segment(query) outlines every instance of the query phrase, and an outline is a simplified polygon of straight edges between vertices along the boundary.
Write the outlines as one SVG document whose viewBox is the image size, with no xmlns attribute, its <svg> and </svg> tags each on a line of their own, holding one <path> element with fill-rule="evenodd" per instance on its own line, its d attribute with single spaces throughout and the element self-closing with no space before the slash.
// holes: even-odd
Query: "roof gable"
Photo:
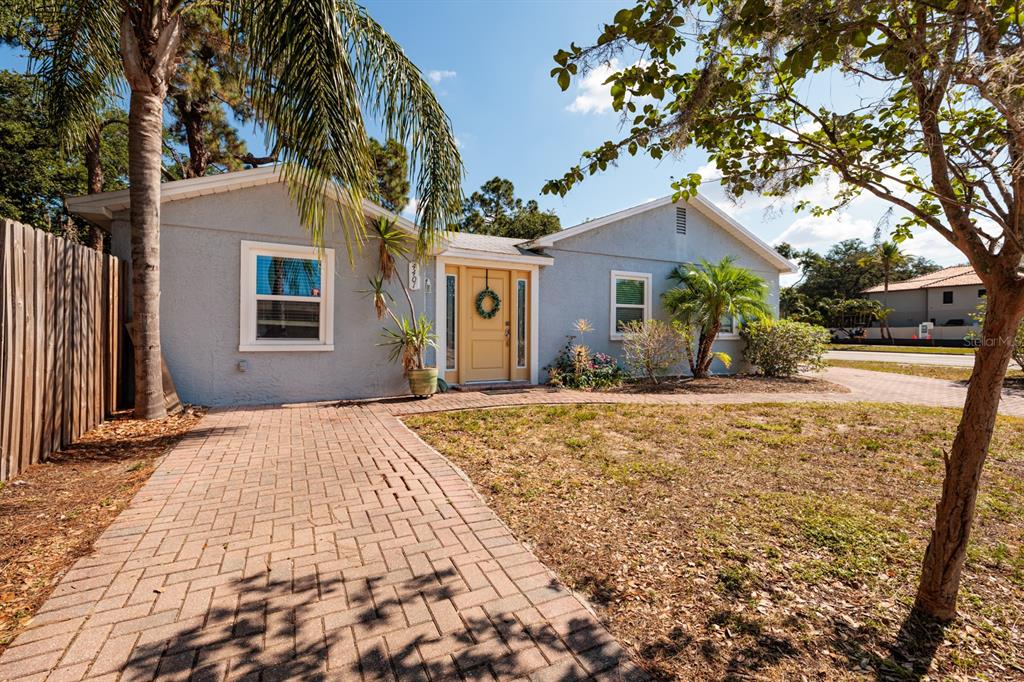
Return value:
<svg viewBox="0 0 1024 682">
<path fill-rule="evenodd" d="M 638 215 L 678 203 L 697 210 L 715 226 L 723 230 L 752 250 L 780 272 L 797 272 L 797 267 L 782 256 L 766 243 L 701 195 L 696 195 L 688 201 L 673 202 L 671 195 L 651 201 L 544 236 L 522 245 L 526 249 L 549 247 L 564 239 L 569 238 L 608 226 Z"/>
</svg>

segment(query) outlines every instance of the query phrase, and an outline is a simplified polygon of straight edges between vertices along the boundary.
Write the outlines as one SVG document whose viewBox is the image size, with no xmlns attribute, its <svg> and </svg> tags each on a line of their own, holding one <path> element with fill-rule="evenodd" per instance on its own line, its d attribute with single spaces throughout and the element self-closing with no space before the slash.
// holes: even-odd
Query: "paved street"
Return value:
<svg viewBox="0 0 1024 682">
<path fill-rule="evenodd" d="M 891 352 L 880 352 L 848 350 L 828 351 L 825 357 L 830 360 L 869 361 L 880 362 L 890 362 L 908 364 L 917 364 L 943 366 L 973 367 L 974 359 L 972 355 L 911 353 Z"/>
</svg>

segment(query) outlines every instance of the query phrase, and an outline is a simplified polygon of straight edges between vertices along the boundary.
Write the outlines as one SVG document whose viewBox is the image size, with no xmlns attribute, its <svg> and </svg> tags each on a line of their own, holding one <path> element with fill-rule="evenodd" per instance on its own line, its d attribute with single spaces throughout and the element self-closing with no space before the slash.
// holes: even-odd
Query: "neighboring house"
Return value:
<svg viewBox="0 0 1024 682">
<path fill-rule="evenodd" d="M 972 326 L 971 316 L 985 297 L 984 285 L 970 265 L 951 267 L 904 281 L 890 283 L 887 296 L 882 285 L 869 288 L 863 292 L 868 298 L 884 302 L 892 311 L 887 320 L 891 327 L 915 327 L 923 322 L 931 322 L 937 327 L 949 327 Z"/>
<path fill-rule="evenodd" d="M 388 396 L 408 392 L 401 371 L 379 344 L 386 321 L 376 319 L 371 299 L 363 293 L 376 269 L 376 247 L 370 243 L 350 251 L 331 237 L 321 260 L 305 232 L 276 168 L 263 168 L 166 183 L 162 186 L 161 275 L 161 337 L 165 357 L 183 400 L 206 405 L 258 404 Z M 730 256 L 767 280 L 771 305 L 778 309 L 779 273 L 795 271 L 788 261 L 706 200 L 699 196 L 688 203 L 657 200 L 532 241 L 454 233 L 423 265 L 419 288 L 412 292 L 417 309 L 435 322 L 441 373 L 450 383 L 518 381 L 541 382 L 577 319 L 589 319 L 595 330 L 582 339 L 592 350 L 621 355 L 621 321 L 664 316 L 659 297 L 671 284 L 666 275 L 679 263 Z M 111 252 L 128 260 L 131 248 L 127 190 L 68 199 L 70 211 L 111 229 Z M 488 285 L 502 301 L 497 314 L 487 320 L 476 312 L 476 297 Z M 717 347 L 741 361 L 741 347 L 734 330 L 727 329 Z M 391 214 L 368 201 L 362 207 L 368 219 Z M 404 229 L 416 231 L 412 222 L 393 216 Z M 404 302 L 396 290 L 395 311 L 404 312 Z"/>
</svg>

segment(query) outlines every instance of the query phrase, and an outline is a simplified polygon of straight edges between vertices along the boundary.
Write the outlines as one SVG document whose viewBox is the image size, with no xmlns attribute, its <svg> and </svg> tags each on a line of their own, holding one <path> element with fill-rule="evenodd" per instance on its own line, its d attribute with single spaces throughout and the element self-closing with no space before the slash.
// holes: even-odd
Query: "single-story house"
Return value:
<svg viewBox="0 0 1024 682">
<path fill-rule="evenodd" d="M 408 391 L 400 368 L 380 345 L 382 326 L 366 293 L 368 277 L 375 273 L 377 248 L 370 242 L 350 255 L 343 242 L 329 243 L 321 261 L 310 242 L 277 169 L 262 168 L 167 183 L 162 186 L 161 277 L 161 336 L 165 359 L 183 400 L 204 405 L 257 404 L 400 395 Z M 779 274 L 795 270 L 791 263 L 703 197 L 688 201 L 656 200 L 531 241 L 454 233 L 423 263 L 413 295 L 416 308 L 434 321 L 439 350 L 427 360 L 440 360 L 440 375 L 450 383 L 545 381 L 544 367 L 553 361 L 579 318 L 587 319 L 595 329 L 582 339 L 592 350 L 621 355 L 621 322 L 663 316 L 659 296 L 672 285 L 666 276 L 679 263 L 730 256 L 766 280 L 771 304 L 778 308 Z M 127 190 L 72 198 L 66 203 L 72 212 L 109 229 L 112 254 L 130 260 L 130 231 Z M 476 312 L 475 296 L 489 286 L 502 301 L 498 313 L 487 320 Z M 735 330 L 727 327 L 717 347 L 740 361 L 742 349 Z M 412 233 L 417 225 L 364 201 L 366 219 L 388 215 Z M 395 309 L 403 312 L 402 297 L 396 297 Z"/>
<path fill-rule="evenodd" d="M 978 305 L 983 302 L 986 293 L 984 285 L 972 267 L 966 265 L 945 268 L 934 272 L 907 280 L 889 283 L 887 295 L 883 285 L 874 286 L 863 291 L 867 298 L 882 302 L 893 311 L 886 320 L 891 327 L 915 327 L 924 322 L 930 322 L 937 327 L 959 327 L 973 325 L 971 315 L 976 313 Z"/>
</svg>

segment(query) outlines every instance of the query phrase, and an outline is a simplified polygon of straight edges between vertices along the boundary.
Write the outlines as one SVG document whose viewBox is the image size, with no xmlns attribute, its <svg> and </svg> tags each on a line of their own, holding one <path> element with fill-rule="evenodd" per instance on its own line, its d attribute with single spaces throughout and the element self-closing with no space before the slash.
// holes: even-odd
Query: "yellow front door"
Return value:
<svg viewBox="0 0 1024 682">
<path fill-rule="evenodd" d="M 479 268 L 465 268 L 465 284 L 462 289 L 462 318 L 465 322 L 462 335 L 465 363 L 460 372 L 461 382 L 480 381 L 504 381 L 510 379 L 511 341 L 511 312 L 514 302 L 510 296 L 510 272 L 506 270 L 487 270 Z M 501 304 L 493 317 L 485 318 L 477 311 L 477 297 L 488 287 L 497 294 Z M 488 297 L 482 304 L 486 310 L 491 310 L 492 302 Z"/>
</svg>

